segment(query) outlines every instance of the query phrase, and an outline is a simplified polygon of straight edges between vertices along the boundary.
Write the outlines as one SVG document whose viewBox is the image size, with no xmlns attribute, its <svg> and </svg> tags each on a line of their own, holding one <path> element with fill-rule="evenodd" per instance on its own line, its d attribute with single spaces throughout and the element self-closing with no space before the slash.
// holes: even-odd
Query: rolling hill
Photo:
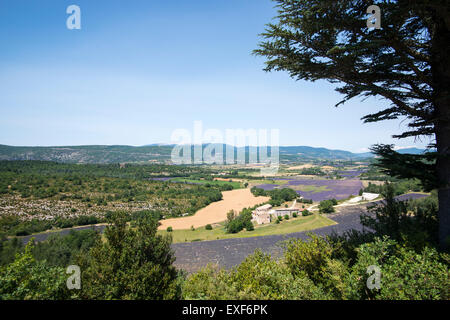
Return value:
<svg viewBox="0 0 450 320">
<path fill-rule="evenodd" d="M 113 145 L 109 146 L 103 145 L 71 146 L 37 147 L 15 146 L 0 145 L 0 160 L 37 160 L 52 161 L 74 163 L 112 163 L 135 162 L 147 162 L 170 163 L 172 149 L 174 145 L 156 144 L 137 147 L 122 145 Z M 282 146 L 279 150 L 281 162 L 289 162 L 313 160 L 355 160 L 373 157 L 373 155 L 369 153 L 358 154 L 342 150 L 333 150 L 325 148 L 318 148 L 306 146 Z M 423 152 L 423 150 L 412 148 L 414 149 L 402 149 L 400 152 L 416 153 Z M 246 146 L 245 151 L 247 160 L 250 152 Z M 223 144 L 224 154 L 226 154 L 226 148 Z M 235 151 L 239 148 L 235 147 Z"/>
</svg>

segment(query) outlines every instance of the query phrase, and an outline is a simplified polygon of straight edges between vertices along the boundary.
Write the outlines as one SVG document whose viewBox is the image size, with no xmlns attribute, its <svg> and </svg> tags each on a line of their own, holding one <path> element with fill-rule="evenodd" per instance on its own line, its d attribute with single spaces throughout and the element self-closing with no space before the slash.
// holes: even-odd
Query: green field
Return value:
<svg viewBox="0 0 450 320">
<path fill-rule="evenodd" d="M 266 184 L 272 184 L 281 186 L 284 185 L 285 185 L 290 181 L 286 180 L 272 180 L 268 179 L 262 180 L 258 180 L 254 179 L 256 180 L 249 180 L 248 183 L 252 186 L 256 186 Z"/>
<path fill-rule="evenodd" d="M 318 214 L 311 215 L 313 216 L 293 218 L 283 221 L 279 224 L 271 223 L 271 224 L 255 226 L 255 230 L 251 231 L 242 231 L 236 234 L 227 234 L 224 226 L 224 222 L 215 227 L 211 230 L 206 230 L 205 227 L 198 228 L 193 231 L 191 230 L 175 230 L 169 233 L 173 236 L 173 243 L 223 239 L 232 238 L 237 238 L 283 234 L 305 231 L 311 230 L 335 224 L 337 224 L 330 219 Z M 168 232 L 160 230 L 158 234 L 168 234 Z"/>
<path fill-rule="evenodd" d="M 310 192 L 317 193 L 325 191 L 330 191 L 332 190 L 327 187 L 329 186 L 321 186 L 303 185 L 296 185 L 294 186 L 290 186 L 290 188 L 299 191 Z"/>
<path fill-rule="evenodd" d="M 266 180 L 268 179 L 260 181 L 258 182 L 261 184 L 269 184 L 284 185 L 288 183 L 290 181 L 286 180 Z"/>
<path fill-rule="evenodd" d="M 214 181 L 208 180 L 200 180 L 181 178 L 175 178 L 170 180 L 170 182 L 177 182 L 186 183 L 201 184 L 220 185 L 231 185 L 234 189 L 238 189 L 243 187 L 241 183 L 233 181 L 234 182 L 215 180 Z"/>
</svg>

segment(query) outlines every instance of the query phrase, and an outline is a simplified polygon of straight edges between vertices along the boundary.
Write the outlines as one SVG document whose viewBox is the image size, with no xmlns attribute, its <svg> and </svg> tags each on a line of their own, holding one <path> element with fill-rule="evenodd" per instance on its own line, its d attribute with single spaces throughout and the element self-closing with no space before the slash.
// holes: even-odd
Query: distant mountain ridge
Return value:
<svg viewBox="0 0 450 320">
<path fill-rule="evenodd" d="M 414 147 L 412 148 L 407 148 L 396 150 L 398 153 L 405 154 L 421 154 L 425 152 L 427 150 L 415 148 Z"/>
<path fill-rule="evenodd" d="M 153 144 L 144 146 L 108 145 L 63 146 L 28 147 L 24 146 L 14 146 L 0 145 L 0 160 L 35 160 L 52 161 L 74 163 L 113 163 L 136 162 L 147 162 L 170 163 L 171 155 L 174 145 L 166 144 Z M 372 153 L 354 153 L 342 150 L 335 150 L 305 146 L 279 146 L 280 162 L 292 162 L 302 160 L 316 160 L 320 159 L 331 160 L 355 160 L 374 157 Z M 413 148 L 398 150 L 402 153 L 422 153 L 424 150 Z M 249 156 L 250 148 L 245 146 L 246 159 Z M 226 154 L 226 145 L 223 145 L 224 154 Z M 233 147 L 235 151 L 242 148 Z"/>
</svg>

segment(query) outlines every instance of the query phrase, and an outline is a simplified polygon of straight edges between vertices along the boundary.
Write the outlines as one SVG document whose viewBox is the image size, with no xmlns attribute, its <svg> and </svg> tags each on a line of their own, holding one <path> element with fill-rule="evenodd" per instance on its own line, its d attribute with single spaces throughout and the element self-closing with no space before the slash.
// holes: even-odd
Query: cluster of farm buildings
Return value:
<svg viewBox="0 0 450 320">
<path fill-rule="evenodd" d="M 289 208 L 284 208 L 272 209 L 272 206 L 269 204 L 264 205 L 257 208 L 252 212 L 252 221 L 256 222 L 258 224 L 266 224 L 271 222 L 272 218 L 276 219 L 278 216 L 282 216 L 289 215 L 291 218 L 294 213 L 297 213 L 301 210 L 297 208 L 294 208 L 295 204 L 295 201 L 294 204 Z"/>
<path fill-rule="evenodd" d="M 276 219 L 280 216 L 285 217 L 283 216 L 287 215 L 291 218 L 294 213 L 298 213 L 302 210 L 295 207 L 296 199 L 290 208 L 281 208 L 273 209 L 271 204 L 266 204 L 255 209 L 252 213 L 252 221 L 258 224 L 266 224 L 271 223 L 272 219 Z M 363 201 L 372 201 L 379 197 L 379 194 L 371 193 L 362 193 L 362 195 L 348 200 L 348 203 L 357 203 Z"/>
</svg>

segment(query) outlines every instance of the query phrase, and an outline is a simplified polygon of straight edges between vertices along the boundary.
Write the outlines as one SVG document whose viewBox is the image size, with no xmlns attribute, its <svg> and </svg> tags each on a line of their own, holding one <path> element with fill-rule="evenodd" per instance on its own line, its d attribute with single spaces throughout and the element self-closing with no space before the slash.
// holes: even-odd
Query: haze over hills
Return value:
<svg viewBox="0 0 450 320">
<path fill-rule="evenodd" d="M 164 144 L 154 144 L 138 147 L 134 146 L 118 145 L 102 145 L 37 147 L 15 146 L 0 145 L 0 160 L 37 160 L 52 161 L 74 163 L 112 163 L 135 162 L 147 162 L 170 163 L 171 155 L 174 145 Z M 306 146 L 282 146 L 279 148 L 280 162 L 285 163 L 289 162 L 326 159 L 324 160 L 343 160 L 371 158 L 374 155 L 370 153 L 354 153 L 342 150 L 333 150 L 325 148 L 318 148 Z M 424 150 L 413 148 L 398 150 L 402 153 L 422 153 Z M 245 147 L 246 160 L 249 156 L 249 148 Z M 223 151 L 226 156 L 226 146 L 223 144 Z M 235 153 L 241 148 L 234 147 Z M 251 152 L 255 152 L 254 148 Z"/>
<path fill-rule="evenodd" d="M 421 154 L 425 152 L 427 150 L 415 148 L 404 148 L 406 149 L 401 149 L 397 150 L 398 153 L 405 154 Z"/>
</svg>

